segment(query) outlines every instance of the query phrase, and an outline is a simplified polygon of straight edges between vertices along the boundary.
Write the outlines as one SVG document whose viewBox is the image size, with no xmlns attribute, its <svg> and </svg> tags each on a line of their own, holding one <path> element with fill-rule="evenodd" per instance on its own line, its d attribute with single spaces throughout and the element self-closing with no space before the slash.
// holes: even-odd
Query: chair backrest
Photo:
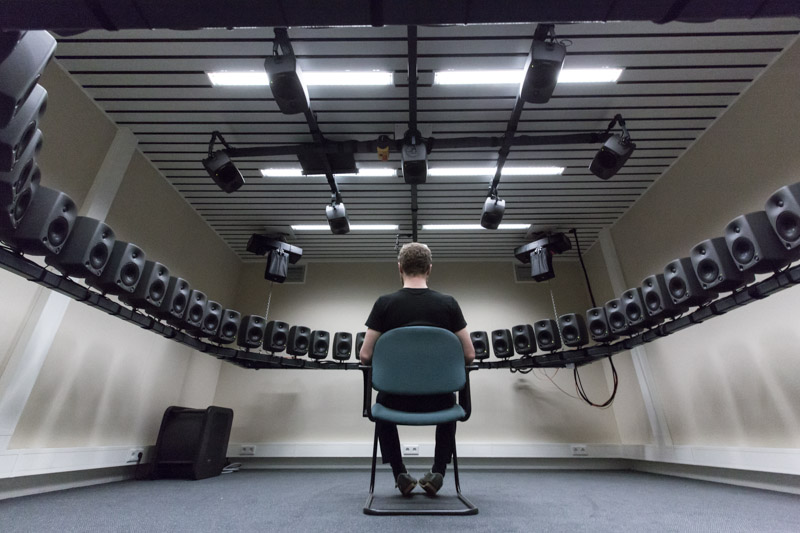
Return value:
<svg viewBox="0 0 800 533">
<path fill-rule="evenodd" d="M 388 331 L 380 336 L 375 346 L 372 361 L 372 384 L 374 389 L 394 394 L 417 395 L 439 394 L 458 391 L 464 388 L 466 381 L 466 375 L 464 355 L 461 343 L 457 336 L 446 329 L 426 326 L 409 326 Z"/>
</svg>

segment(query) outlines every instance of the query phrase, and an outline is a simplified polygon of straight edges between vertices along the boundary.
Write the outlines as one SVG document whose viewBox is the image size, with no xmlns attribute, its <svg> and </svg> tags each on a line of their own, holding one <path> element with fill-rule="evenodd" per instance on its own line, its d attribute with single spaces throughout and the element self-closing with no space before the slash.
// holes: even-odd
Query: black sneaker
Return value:
<svg viewBox="0 0 800 533">
<path fill-rule="evenodd" d="M 429 496 L 435 496 L 442 487 L 443 483 L 443 478 L 442 474 L 430 472 L 428 472 L 419 480 L 419 484 Z"/>
<path fill-rule="evenodd" d="M 400 473 L 396 479 L 396 488 L 398 488 L 403 496 L 409 495 L 417 485 L 417 480 L 411 476 L 407 473 Z M 441 487 L 441 481 L 440 484 Z"/>
</svg>

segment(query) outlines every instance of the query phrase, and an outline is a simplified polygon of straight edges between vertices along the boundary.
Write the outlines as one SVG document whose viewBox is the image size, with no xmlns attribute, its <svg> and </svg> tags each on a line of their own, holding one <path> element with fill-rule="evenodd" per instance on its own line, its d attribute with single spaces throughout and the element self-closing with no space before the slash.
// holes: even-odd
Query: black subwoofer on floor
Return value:
<svg viewBox="0 0 800 533">
<path fill-rule="evenodd" d="M 165 410 L 157 440 L 153 465 L 153 478 L 187 478 L 196 480 L 220 475 L 227 462 L 226 456 L 234 412 L 228 408 L 210 406 L 206 409 L 194 409 L 176 406 L 170 406 Z"/>
</svg>

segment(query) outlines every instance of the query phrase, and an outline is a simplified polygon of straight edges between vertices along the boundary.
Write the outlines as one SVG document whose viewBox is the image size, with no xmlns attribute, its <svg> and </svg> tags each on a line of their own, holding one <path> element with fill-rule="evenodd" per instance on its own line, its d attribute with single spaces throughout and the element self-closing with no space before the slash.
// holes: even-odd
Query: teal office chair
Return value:
<svg viewBox="0 0 800 533">
<path fill-rule="evenodd" d="M 440 328 L 421 326 L 412 326 L 391 330 L 381 335 L 376 343 L 371 366 L 361 366 L 364 376 L 364 393 L 363 416 L 373 421 L 381 420 L 403 425 L 434 425 L 457 421 L 467 421 L 471 412 L 468 370 L 465 366 L 463 349 L 459 338 L 450 331 Z M 449 515 L 478 514 L 478 509 L 461 493 L 455 442 L 453 442 L 453 474 L 458 501 L 455 508 L 443 508 L 439 505 L 447 502 L 447 497 L 428 498 L 423 505 L 397 494 L 386 508 L 377 508 L 373 505 L 378 441 L 378 435 L 376 426 L 373 446 L 371 476 L 369 492 L 364 509 L 364 514 L 383 515 Z M 400 411 L 388 408 L 378 403 L 372 404 L 372 389 L 398 395 L 425 395 L 458 392 L 458 401 L 454 406 L 440 411 L 421 413 Z"/>
</svg>

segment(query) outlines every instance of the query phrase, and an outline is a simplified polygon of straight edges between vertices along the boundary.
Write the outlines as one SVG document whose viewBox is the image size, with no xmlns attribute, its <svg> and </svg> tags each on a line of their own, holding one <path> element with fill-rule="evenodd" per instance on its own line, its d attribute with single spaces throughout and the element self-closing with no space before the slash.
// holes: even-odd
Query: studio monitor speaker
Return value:
<svg viewBox="0 0 800 533">
<path fill-rule="evenodd" d="M 325 359 L 328 354 L 330 342 L 330 335 L 328 331 L 316 330 L 311 333 L 311 342 L 309 356 L 314 359 Z"/>
<path fill-rule="evenodd" d="M 484 360 L 490 357 L 488 334 L 484 331 L 475 331 L 470 333 L 470 337 L 475 353 L 475 360 Z"/>
<path fill-rule="evenodd" d="M 765 205 L 765 210 L 771 225 L 781 241 L 786 250 L 793 250 L 800 247 L 800 182 L 780 188 L 771 195 Z"/>
<path fill-rule="evenodd" d="M 286 350 L 289 355 L 296 356 L 305 356 L 308 352 L 311 340 L 311 330 L 307 327 L 294 325 L 289 330 Z"/>
<path fill-rule="evenodd" d="M 270 321 L 266 324 L 264 336 L 263 347 L 266 351 L 276 352 L 283 352 L 287 346 L 289 331 L 289 323 L 278 321 Z"/>
<path fill-rule="evenodd" d="M 166 266 L 159 262 L 146 260 L 142 271 L 142 275 L 135 289 L 132 293 L 120 295 L 120 299 L 133 307 L 140 308 L 160 307 L 165 298 L 170 278 L 169 270 Z"/>
<path fill-rule="evenodd" d="M 32 93 L 21 107 L 16 115 L 5 128 L 0 128 L 0 172 L 10 172 L 34 139 L 38 130 L 39 120 L 45 112 L 47 104 L 47 92 L 41 85 L 36 85 Z"/>
<path fill-rule="evenodd" d="M 548 319 L 544 320 L 541 320 L 534 323 L 534 329 L 536 342 L 543 351 L 554 351 L 560 349 L 562 345 L 562 342 L 558 331 L 558 327 L 556 321 L 552 319 Z"/>
<path fill-rule="evenodd" d="M 686 307 L 693 307 L 703 305 L 715 297 L 716 293 L 703 288 L 695 272 L 690 258 L 686 257 L 674 260 L 667 264 L 664 270 L 664 276 L 668 291 L 673 303 Z"/>
<path fill-rule="evenodd" d="M 302 113 L 309 110 L 310 102 L 308 91 L 302 79 L 302 71 L 294 55 L 273 55 L 266 58 L 264 66 L 269 78 L 269 82 L 273 97 L 280 110 L 284 114 L 293 114 Z"/>
<path fill-rule="evenodd" d="M 787 249 L 773 228 L 765 211 L 758 211 L 736 217 L 725 228 L 725 240 L 729 251 L 737 267 L 742 271 L 757 274 L 769 273 L 776 271 L 800 257 L 800 248 Z"/>
<path fill-rule="evenodd" d="M 218 302 L 211 300 L 207 300 L 200 328 L 194 332 L 199 336 L 206 337 L 213 337 L 217 334 L 220 324 L 223 310 L 221 306 Z"/>
<path fill-rule="evenodd" d="M 667 318 L 679 315 L 689 309 L 689 306 L 675 304 L 669 293 L 665 279 L 663 274 L 657 274 L 646 277 L 641 284 L 642 297 L 646 311 L 651 318 L 656 319 Z"/>
<path fill-rule="evenodd" d="M 86 277 L 87 284 L 99 290 L 105 294 L 113 294 L 117 295 L 134 292 L 141 278 L 146 259 L 144 251 L 134 244 L 122 241 L 116 240 L 112 249 L 110 257 L 102 273 L 98 276 L 91 275 Z"/>
<path fill-rule="evenodd" d="M 14 248 L 28 255 L 38 255 L 59 254 L 68 238 L 77 216 L 76 206 L 70 197 L 63 192 L 45 187 L 38 187 L 30 202 L 25 215 L 20 221 L 15 230 L 7 228 L 0 230 L 0 238 Z"/>
<path fill-rule="evenodd" d="M 589 338 L 586 323 L 582 315 L 575 313 L 561 315 L 558 319 L 558 324 L 564 345 L 568 347 L 579 347 L 589 343 Z"/>
<path fill-rule="evenodd" d="M 661 321 L 660 319 L 654 318 L 647 314 L 645 307 L 643 293 L 639 287 L 634 287 L 623 292 L 620 298 L 620 302 L 629 328 L 637 330 L 652 326 Z"/>
<path fill-rule="evenodd" d="M 42 137 L 40 132 L 36 130 L 33 137 L 21 153 L 16 155 L 17 159 L 9 171 L 0 171 L 0 230 L 5 231 L 12 230 L 18 227 L 22 219 L 30 208 L 35 193 L 40 180 L 40 172 L 36 162 L 36 156 L 42 145 Z"/>
<path fill-rule="evenodd" d="M 167 286 L 165 297 L 159 306 L 145 306 L 147 311 L 158 318 L 166 319 L 170 321 L 180 320 L 185 313 L 191 288 L 188 282 L 182 278 L 170 276 Z"/>
<path fill-rule="evenodd" d="M 366 333 L 367 332 L 358 332 L 356 336 L 356 343 L 355 347 L 356 353 L 357 360 L 360 356 L 360 352 L 363 345 Z"/>
<path fill-rule="evenodd" d="M 205 315 L 208 302 L 207 294 L 194 288 L 189 294 L 187 302 L 187 308 L 182 320 L 178 321 L 176 325 L 191 332 L 200 330 L 202 326 L 202 321 Z"/>
<path fill-rule="evenodd" d="M 607 301 L 604 306 L 605 312 L 611 332 L 616 335 L 622 335 L 631 333 L 635 330 L 629 327 L 628 321 L 622 306 L 621 300 L 617 298 Z"/>
<path fill-rule="evenodd" d="M 219 326 L 215 335 L 212 336 L 210 340 L 220 344 L 229 344 L 235 341 L 241 322 L 241 316 L 240 312 L 232 309 L 224 309 L 221 314 Z"/>
<path fill-rule="evenodd" d="M 246 315 L 242 317 L 238 335 L 238 345 L 244 348 L 257 348 L 261 346 L 264 337 L 265 323 L 265 318 L 257 315 Z"/>
<path fill-rule="evenodd" d="M 592 339 L 596 342 L 609 342 L 619 338 L 612 332 L 608 323 L 608 319 L 606 315 L 604 307 L 596 307 L 587 310 L 588 328 Z"/>
<path fill-rule="evenodd" d="M 3 43 L 4 50 L 0 50 L 0 55 L 3 59 L 0 63 L 0 128 L 6 127 L 26 101 L 33 91 L 46 65 L 52 56 L 56 46 L 56 40 L 46 31 L 28 31 L 23 34 L 19 34 L 19 40 L 12 43 L 10 39 Z"/>
<path fill-rule="evenodd" d="M 513 326 L 511 330 L 514 347 L 517 354 L 524 355 L 529 355 L 536 352 L 537 346 L 534 335 L 534 328 L 529 324 Z"/>
<path fill-rule="evenodd" d="M 67 276 L 74 278 L 84 278 L 89 275 L 100 276 L 110 257 L 116 239 L 113 230 L 103 222 L 92 218 L 79 216 L 76 219 L 69 237 L 58 255 L 49 255 L 45 257 L 45 262 Z"/>
<path fill-rule="evenodd" d="M 336 332 L 334 336 L 332 355 L 333 359 L 341 361 L 347 360 L 351 357 L 353 340 L 352 334 L 345 332 Z"/>
<path fill-rule="evenodd" d="M 700 242 L 692 248 L 690 255 L 694 271 L 703 289 L 719 292 L 728 292 L 733 291 L 746 284 L 754 281 L 753 274 L 742 272 L 738 267 L 731 256 L 724 237 L 718 237 Z"/>
<path fill-rule="evenodd" d="M 514 354 L 514 349 L 510 330 L 506 329 L 500 329 L 492 331 L 491 336 L 492 346 L 496 357 L 501 358 L 511 358 Z"/>
</svg>

